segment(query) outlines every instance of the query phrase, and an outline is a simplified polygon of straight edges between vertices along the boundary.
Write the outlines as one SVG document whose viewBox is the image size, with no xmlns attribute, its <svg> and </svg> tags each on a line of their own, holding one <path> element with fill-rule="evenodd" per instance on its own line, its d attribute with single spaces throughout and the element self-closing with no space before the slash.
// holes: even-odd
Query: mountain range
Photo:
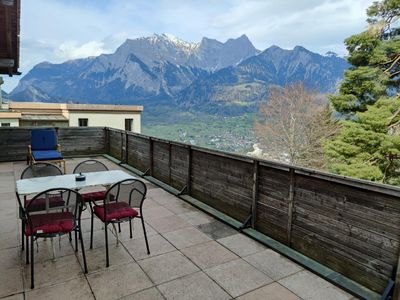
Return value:
<svg viewBox="0 0 400 300">
<path fill-rule="evenodd" d="M 187 42 L 168 34 L 155 34 L 149 37 L 126 40 L 114 53 L 74 60 L 70 60 L 60 64 L 45 62 L 39 63 L 22 78 L 17 87 L 7 96 L 16 101 L 68 102 L 91 103 L 138 104 L 149 106 L 162 103 L 186 109 L 202 110 L 207 112 L 235 114 L 255 109 L 258 103 L 266 99 L 268 87 L 272 85 L 283 86 L 289 83 L 301 81 L 308 87 L 323 93 L 334 92 L 348 65 L 345 60 L 331 53 L 324 56 L 310 51 L 297 45 L 292 51 L 273 46 L 263 51 L 256 49 L 245 34 L 235 39 L 230 39 L 223 43 L 213 39 L 204 38 L 198 43 Z"/>
</svg>

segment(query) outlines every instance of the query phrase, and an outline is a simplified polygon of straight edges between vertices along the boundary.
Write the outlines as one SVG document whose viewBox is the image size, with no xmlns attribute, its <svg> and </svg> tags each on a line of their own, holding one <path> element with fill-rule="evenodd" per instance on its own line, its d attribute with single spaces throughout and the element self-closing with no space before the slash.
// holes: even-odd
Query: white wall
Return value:
<svg viewBox="0 0 400 300">
<path fill-rule="evenodd" d="M 0 125 L 1 127 L 1 123 L 10 123 L 10 126 L 13 127 L 18 127 L 19 125 L 19 119 L 5 119 L 1 118 L 0 121 Z"/>
<path fill-rule="evenodd" d="M 125 119 L 133 119 L 132 130 L 134 132 L 141 133 L 141 117 L 140 113 L 123 113 L 117 112 L 113 113 L 109 112 L 79 112 L 69 111 L 69 126 L 73 127 L 75 126 L 79 126 L 79 122 L 78 119 L 83 118 L 88 118 L 88 126 L 92 126 L 109 127 L 118 129 L 125 130 Z"/>
</svg>

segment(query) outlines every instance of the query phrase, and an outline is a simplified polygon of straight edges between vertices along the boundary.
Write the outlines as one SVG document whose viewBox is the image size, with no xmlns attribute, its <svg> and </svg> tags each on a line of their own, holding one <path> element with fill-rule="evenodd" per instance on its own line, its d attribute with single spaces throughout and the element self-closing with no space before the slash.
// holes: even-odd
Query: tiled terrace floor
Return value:
<svg viewBox="0 0 400 300">
<path fill-rule="evenodd" d="M 147 256 L 141 225 L 135 222 L 134 238 L 130 240 L 128 227 L 122 225 L 121 244 L 116 247 L 115 238 L 110 239 L 110 251 L 111 267 L 105 268 L 104 233 L 100 222 L 95 219 L 94 250 L 89 250 L 90 219 L 87 210 L 83 216 L 83 227 L 89 273 L 84 275 L 81 266 L 81 252 L 75 254 L 66 236 L 61 239 L 61 249 L 56 245 L 56 259 L 52 259 L 50 240 L 39 242 L 39 251 L 35 255 L 35 289 L 31 290 L 29 284 L 30 269 L 24 264 L 24 255 L 20 249 L 20 237 L 15 192 L 15 181 L 26 166 L 23 162 L 0 163 L 0 298 L 5 299 L 181 299 L 282 299 L 286 300 L 305 299 L 354 299 L 350 295 L 264 246 L 230 228 L 165 191 L 147 182 L 148 192 L 144 207 L 144 211 L 151 253 Z M 67 172 L 71 172 L 73 168 L 81 159 L 69 159 L 67 163 Z M 112 169 L 118 169 L 118 166 L 103 158 L 99 158 Z"/>
</svg>

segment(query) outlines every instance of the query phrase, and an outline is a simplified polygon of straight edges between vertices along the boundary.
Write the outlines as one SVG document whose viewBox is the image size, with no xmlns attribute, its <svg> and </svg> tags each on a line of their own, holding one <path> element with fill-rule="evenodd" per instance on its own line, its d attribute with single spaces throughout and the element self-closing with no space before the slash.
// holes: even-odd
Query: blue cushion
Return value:
<svg viewBox="0 0 400 300">
<path fill-rule="evenodd" d="M 43 129 L 36 129 L 31 131 L 31 144 L 32 150 L 55 150 L 57 147 L 57 138 L 55 130 Z"/>
<path fill-rule="evenodd" d="M 33 156 L 36 161 L 55 160 L 63 159 L 61 153 L 55 150 L 38 150 L 36 151 L 32 151 L 32 154 Z"/>
</svg>

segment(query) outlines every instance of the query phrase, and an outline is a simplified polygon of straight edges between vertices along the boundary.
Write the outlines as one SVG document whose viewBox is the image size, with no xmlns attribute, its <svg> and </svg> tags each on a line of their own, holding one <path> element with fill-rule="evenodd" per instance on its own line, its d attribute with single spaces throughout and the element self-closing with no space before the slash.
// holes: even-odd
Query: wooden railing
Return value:
<svg viewBox="0 0 400 300">
<path fill-rule="evenodd" d="M 56 128 L 59 143 L 62 147 L 62 152 L 64 156 L 88 155 L 97 154 L 102 154 L 106 152 L 105 141 L 105 131 L 104 127 L 67 127 L 65 128 Z M 0 161 L 10 161 L 25 160 L 27 156 L 27 147 L 30 143 L 30 136 L 31 128 L 26 127 L 0 127 Z"/>
<path fill-rule="evenodd" d="M 118 130 L 106 128 L 58 128 L 58 135 L 64 156 L 101 154 L 106 153 L 226 214 L 242 223 L 252 214 L 251 226 L 256 230 L 286 245 L 378 293 L 382 293 L 390 278 L 392 271 L 398 264 L 400 245 L 400 189 L 396 187 L 348 178 L 274 162 L 221 152 Z M 26 160 L 26 150 L 30 140 L 30 128 L 0 128 L 0 161 Z"/>
<path fill-rule="evenodd" d="M 242 222 L 252 213 L 252 228 L 288 246 L 378 293 L 382 293 L 398 261 L 400 246 L 400 189 L 396 187 L 343 177 L 269 161 L 260 160 L 244 156 L 220 152 L 185 144 L 112 129 L 108 129 L 106 134 L 109 145 L 109 154 L 143 172 L 177 189 Z"/>
</svg>

